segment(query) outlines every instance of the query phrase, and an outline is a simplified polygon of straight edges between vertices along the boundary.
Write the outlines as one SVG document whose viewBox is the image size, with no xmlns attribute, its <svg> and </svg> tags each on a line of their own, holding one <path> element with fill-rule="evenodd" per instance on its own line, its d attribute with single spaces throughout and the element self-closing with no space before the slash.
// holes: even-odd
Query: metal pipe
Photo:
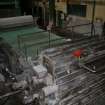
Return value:
<svg viewBox="0 0 105 105">
<path fill-rule="evenodd" d="M 91 25 L 92 23 L 91 28 L 91 36 L 95 35 L 95 31 L 94 27 L 95 29 L 94 24 L 95 14 L 96 4 L 96 0 L 93 1 L 93 7 L 92 14 L 92 18 Z M 93 32 L 94 32 L 94 33 L 93 34 Z"/>
<path fill-rule="evenodd" d="M 0 96 L 0 100 L 7 97 L 15 95 L 23 91 L 24 90 L 16 90 L 18 91 L 11 92 L 4 95 Z"/>
<path fill-rule="evenodd" d="M 51 41 L 50 30 L 49 33 L 49 49 L 51 46 Z"/>
</svg>

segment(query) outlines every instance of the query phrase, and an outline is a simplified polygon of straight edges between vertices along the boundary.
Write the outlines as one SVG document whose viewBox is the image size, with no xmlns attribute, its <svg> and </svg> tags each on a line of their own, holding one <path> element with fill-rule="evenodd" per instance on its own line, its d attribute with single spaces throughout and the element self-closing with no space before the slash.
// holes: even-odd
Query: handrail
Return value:
<svg viewBox="0 0 105 105">
<path fill-rule="evenodd" d="M 91 25 L 93 23 L 85 23 L 87 24 L 82 24 L 70 26 L 64 27 L 67 28 L 71 28 L 69 27 L 73 28 L 83 26 Z"/>
<path fill-rule="evenodd" d="M 85 23 L 87 24 L 82 24 L 69 26 L 64 27 L 63 29 L 72 28 L 78 27 L 81 26 L 91 25 L 93 23 Z M 58 27 L 53 27 L 53 29 L 56 28 Z"/>
<path fill-rule="evenodd" d="M 91 21 L 90 23 L 83 24 L 73 25 L 71 26 L 67 26 L 63 28 L 64 30 L 70 28 L 71 28 L 72 33 L 73 32 L 75 28 L 85 26 L 92 25 Z M 80 34 L 84 34 L 91 33 L 91 29 L 90 32 L 82 33 Z M 94 35 L 95 33 L 95 27 L 94 29 Z M 53 29 L 56 28 L 58 27 L 54 27 Z"/>
</svg>

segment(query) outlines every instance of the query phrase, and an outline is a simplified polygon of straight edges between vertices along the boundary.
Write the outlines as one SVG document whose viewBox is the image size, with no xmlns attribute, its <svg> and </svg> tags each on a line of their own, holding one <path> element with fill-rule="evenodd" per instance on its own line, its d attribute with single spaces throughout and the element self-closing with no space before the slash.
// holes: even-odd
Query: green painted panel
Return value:
<svg viewBox="0 0 105 105">
<path fill-rule="evenodd" d="M 13 47 L 16 47 L 17 48 L 17 37 L 18 35 L 27 34 L 30 35 L 30 33 L 33 33 L 33 32 L 38 32 L 38 31 L 41 31 L 42 30 L 36 27 L 26 27 L 26 28 L 18 28 L 14 30 L 11 30 L 11 31 L 0 32 L 0 36 L 3 37 L 7 42 L 14 46 Z M 28 33 L 29 33 L 29 34 Z"/>
<path fill-rule="evenodd" d="M 33 57 L 37 57 L 41 52 L 42 51 L 46 48 L 49 48 L 49 43 L 48 42 L 44 42 L 43 44 L 34 45 L 29 47 L 27 47 L 26 52 L 27 50 L 26 54 L 29 56 Z M 65 40 L 61 38 L 62 39 L 56 40 L 58 39 L 54 40 L 51 40 L 50 48 L 51 47 L 52 47 L 56 45 L 57 44 L 59 44 L 65 42 Z"/>
<path fill-rule="evenodd" d="M 49 33 L 44 31 L 45 30 L 40 29 L 37 27 L 31 27 L 25 28 L 25 27 L 23 28 L 18 28 L 14 30 L 2 32 L 0 32 L 0 36 L 2 37 L 15 48 L 17 49 L 18 47 L 18 42 L 17 37 L 20 36 L 22 37 L 21 42 L 21 52 L 22 50 L 24 54 L 28 56 L 36 57 L 39 52 L 40 54 L 40 52 L 45 46 L 48 47 L 49 47 Z M 50 34 L 50 39 L 51 43 L 50 41 L 51 46 L 55 45 L 59 43 L 64 42 L 64 39 L 54 34 Z M 43 31 L 45 32 L 42 32 Z M 41 33 L 38 33 L 39 32 Z"/>
</svg>

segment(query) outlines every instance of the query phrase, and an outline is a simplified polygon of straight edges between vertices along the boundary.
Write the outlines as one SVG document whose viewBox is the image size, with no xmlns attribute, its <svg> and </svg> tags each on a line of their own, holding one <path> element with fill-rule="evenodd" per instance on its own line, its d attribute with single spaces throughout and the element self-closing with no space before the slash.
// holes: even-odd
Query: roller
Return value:
<svg viewBox="0 0 105 105">
<path fill-rule="evenodd" d="M 34 21 L 33 23 L 33 17 L 30 15 L 26 15 L 28 16 L 22 16 L 14 17 L 4 18 L 0 18 L 0 29 L 4 29 L 11 28 L 20 27 L 24 26 L 33 25 Z"/>
</svg>

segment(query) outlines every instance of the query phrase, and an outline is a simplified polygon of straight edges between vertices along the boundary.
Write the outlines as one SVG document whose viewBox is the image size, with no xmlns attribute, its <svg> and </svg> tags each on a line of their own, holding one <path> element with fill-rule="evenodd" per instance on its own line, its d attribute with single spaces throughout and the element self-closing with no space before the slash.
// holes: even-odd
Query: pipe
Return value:
<svg viewBox="0 0 105 105">
<path fill-rule="evenodd" d="M 94 0 L 93 3 L 93 8 L 92 12 L 93 10 L 92 15 L 92 20 L 91 25 L 92 23 L 91 30 L 91 36 L 93 36 L 93 31 L 95 36 L 94 22 L 95 16 L 96 3 L 96 0 Z"/>
</svg>

